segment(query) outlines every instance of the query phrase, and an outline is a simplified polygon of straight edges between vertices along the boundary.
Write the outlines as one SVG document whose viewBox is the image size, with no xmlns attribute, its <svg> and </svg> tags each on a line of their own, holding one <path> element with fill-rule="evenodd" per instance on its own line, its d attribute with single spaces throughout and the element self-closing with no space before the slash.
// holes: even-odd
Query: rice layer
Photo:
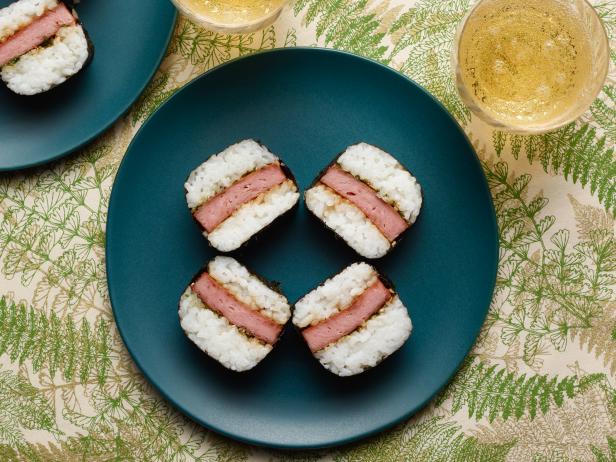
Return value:
<svg viewBox="0 0 616 462">
<path fill-rule="evenodd" d="M 251 369 L 257 364 L 272 350 L 272 346 L 260 342 L 256 339 L 248 336 L 224 318 L 205 306 L 189 286 L 180 298 L 179 313 L 181 325 L 189 339 L 195 343 L 199 348 L 228 368 L 237 371 L 243 371 Z"/>
<path fill-rule="evenodd" d="M 185 183 L 186 197 L 189 208 L 194 209 L 207 201 L 230 186 L 244 175 L 272 163 L 279 159 L 265 147 L 253 140 L 248 139 L 230 146 L 221 152 L 209 158 L 192 172 Z"/>
<path fill-rule="evenodd" d="M 377 365 L 381 361 L 401 347 L 408 338 L 412 329 L 412 324 L 406 308 L 397 295 L 392 300 L 373 316 L 359 329 L 313 354 L 326 369 L 340 376 L 348 376 L 358 374 Z"/>
<path fill-rule="evenodd" d="M 14 34 L 21 29 L 24 28 L 43 15 L 47 11 L 55 8 L 58 4 L 58 0 L 20 0 L 0 10 L 0 42 Z"/>
<path fill-rule="evenodd" d="M 231 257 L 218 256 L 208 264 L 208 273 L 228 291 L 232 295 L 238 300 L 260 312 L 280 324 L 285 324 L 289 319 L 291 314 L 289 305 L 287 300 L 284 296 L 273 290 L 257 277 L 249 272 L 244 266 Z"/>
<path fill-rule="evenodd" d="M 420 211 L 422 203 L 421 188 L 417 181 L 393 156 L 374 146 L 364 143 L 359 143 L 348 148 L 336 161 L 340 167 L 371 186 L 383 200 L 393 206 L 410 224 L 414 223 Z"/>
<path fill-rule="evenodd" d="M 1 70 L 0 75 L 10 89 L 16 93 L 24 95 L 32 95 L 46 91 L 62 83 L 81 70 L 89 56 L 88 43 L 81 25 L 75 25 L 61 28 L 53 39 L 52 44 L 46 47 L 38 47 L 19 57 L 14 63 L 3 66 Z"/>
<path fill-rule="evenodd" d="M 300 299 L 295 305 L 293 316 L 293 324 L 302 329 L 310 325 L 315 325 L 350 306 L 356 297 L 363 293 L 367 288 L 375 282 L 377 274 L 373 267 L 365 263 L 361 262 L 349 266 L 333 277 L 328 279 L 321 285 Z"/>
<path fill-rule="evenodd" d="M 347 242 L 348 245 L 361 255 L 367 258 L 379 258 L 385 255 L 391 248 L 390 242 L 366 216 L 353 204 L 322 184 L 318 184 L 305 192 L 306 205 L 311 212 Z"/>
<path fill-rule="evenodd" d="M 279 216 L 291 209 L 299 199 L 299 194 L 295 185 L 290 179 L 285 181 L 252 201 L 244 204 L 229 217 L 210 233 L 203 233 L 208 239 L 212 246 L 223 252 L 233 251 L 238 248 L 255 234 L 271 223 Z"/>
</svg>

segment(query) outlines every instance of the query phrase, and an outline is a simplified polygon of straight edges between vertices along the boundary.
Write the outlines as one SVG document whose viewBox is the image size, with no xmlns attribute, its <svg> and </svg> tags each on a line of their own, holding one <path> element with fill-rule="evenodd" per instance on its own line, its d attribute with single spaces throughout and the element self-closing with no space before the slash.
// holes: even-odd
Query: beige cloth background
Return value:
<svg viewBox="0 0 616 462">
<path fill-rule="evenodd" d="M 616 460 L 616 247 L 614 219 L 616 208 L 616 162 L 613 151 L 616 138 L 616 53 L 612 52 L 612 68 L 601 96 L 578 122 L 555 133 L 530 138 L 496 133 L 470 115 L 457 98 L 448 63 L 453 31 L 468 7 L 468 0 L 297 0 L 272 27 L 250 35 L 228 36 L 207 32 L 181 17 L 162 67 L 134 107 L 107 132 L 83 151 L 29 173 L 0 174 L 0 460 L 279 461 L 293 460 L 378 461 L 605 461 Z M 222 61 L 264 49 L 299 45 L 315 45 L 344 49 L 379 60 L 417 80 L 442 101 L 462 125 L 478 151 L 491 186 L 500 224 L 501 261 L 494 303 L 471 356 L 452 384 L 427 408 L 401 426 L 358 444 L 332 450 L 298 453 L 264 450 L 236 443 L 199 428 L 171 409 L 150 387 L 133 366 L 114 327 L 106 286 L 104 252 L 106 211 L 113 177 L 130 141 L 147 116 L 181 85 Z M 616 2 L 596 1 L 595 5 L 606 24 L 613 46 L 616 35 Z"/>
</svg>

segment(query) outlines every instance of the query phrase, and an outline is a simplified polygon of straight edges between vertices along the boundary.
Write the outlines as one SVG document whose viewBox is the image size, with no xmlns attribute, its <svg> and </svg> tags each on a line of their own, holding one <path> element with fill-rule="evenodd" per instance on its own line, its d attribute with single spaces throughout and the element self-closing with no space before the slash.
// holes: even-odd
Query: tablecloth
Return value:
<svg viewBox="0 0 616 462">
<path fill-rule="evenodd" d="M 612 51 L 610 74 L 599 98 L 578 121 L 556 132 L 539 136 L 510 135 L 494 131 L 471 115 L 456 95 L 449 59 L 454 29 L 469 7 L 469 0 L 296 0 L 272 27 L 252 34 L 231 36 L 208 32 L 180 16 L 163 64 L 142 96 L 114 126 L 86 148 L 64 160 L 22 173 L 0 174 L 0 460 L 55 461 L 322 461 L 616 461 L 616 156 L 616 51 Z M 346 50 L 378 60 L 415 79 L 440 100 L 464 128 L 479 154 L 492 192 L 500 229 L 500 264 L 493 303 L 476 345 L 454 380 L 427 407 L 405 423 L 372 438 L 341 448 L 296 453 L 256 448 L 225 439 L 188 421 L 155 393 L 130 360 L 114 325 L 106 284 L 104 264 L 105 221 L 113 177 L 132 137 L 150 113 L 192 78 L 229 59 L 265 49 L 298 45 L 323 46 Z M 616 47 L 616 1 L 594 2 Z"/>
</svg>

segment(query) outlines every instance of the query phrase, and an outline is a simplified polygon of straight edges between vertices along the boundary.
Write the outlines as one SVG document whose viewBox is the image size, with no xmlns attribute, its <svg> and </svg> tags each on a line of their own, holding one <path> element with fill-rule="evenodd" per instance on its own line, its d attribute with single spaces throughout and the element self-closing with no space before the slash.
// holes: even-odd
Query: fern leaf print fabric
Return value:
<svg viewBox="0 0 616 462">
<path fill-rule="evenodd" d="M 274 26 L 247 35 L 224 35 L 204 30 L 180 15 L 170 46 L 159 70 L 133 108 L 102 136 L 67 159 L 25 172 L 0 174 L 0 460 L 13 461 L 316 461 L 354 462 L 445 461 L 616 461 L 616 64 L 616 2 L 600 0 L 593 1 L 610 35 L 612 67 L 602 93 L 582 118 L 557 132 L 536 136 L 512 135 L 495 131 L 470 114 L 457 96 L 449 61 L 455 28 L 470 6 L 470 0 L 297 0 L 286 7 Z M 349 446 L 325 450 L 297 452 L 273 451 L 237 443 L 201 428 L 174 410 L 152 389 L 129 358 L 114 323 L 106 284 L 104 250 L 107 209 L 112 182 L 128 145 L 145 119 L 181 86 L 220 63 L 268 48 L 314 46 L 341 49 L 374 59 L 409 76 L 430 91 L 458 120 L 478 153 L 492 193 L 499 225 L 500 261 L 493 302 L 477 342 L 457 375 L 425 409 L 393 429 Z"/>
</svg>

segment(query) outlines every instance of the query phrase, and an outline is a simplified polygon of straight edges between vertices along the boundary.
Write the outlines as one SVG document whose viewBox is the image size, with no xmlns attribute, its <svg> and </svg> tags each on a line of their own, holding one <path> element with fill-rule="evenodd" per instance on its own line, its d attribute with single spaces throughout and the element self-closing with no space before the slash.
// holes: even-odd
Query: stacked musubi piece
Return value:
<svg viewBox="0 0 616 462">
<path fill-rule="evenodd" d="M 371 259 L 383 257 L 394 247 L 403 234 L 415 221 L 419 214 L 422 202 L 422 194 L 418 181 L 393 156 L 374 146 L 365 143 L 361 143 L 349 147 L 332 162 L 305 193 L 306 206 L 313 214 L 340 237 L 361 256 Z"/>
<path fill-rule="evenodd" d="M 179 313 L 182 327 L 188 336 L 199 348 L 231 370 L 244 371 L 253 368 L 272 350 L 291 314 L 290 307 L 286 298 L 268 286 L 260 279 L 231 257 L 219 256 L 209 262 L 206 270 L 197 275 L 180 298 Z"/>
<path fill-rule="evenodd" d="M 295 305 L 293 316 L 293 324 L 299 328 L 311 351 L 324 367 L 335 374 L 342 376 L 355 375 L 373 367 L 402 346 L 409 336 L 412 328 L 411 321 L 406 308 L 389 283 L 382 278 L 372 266 L 362 262 L 351 265 L 300 299 Z"/>
<path fill-rule="evenodd" d="M 355 375 L 373 367 L 401 347 L 410 335 L 412 326 L 408 311 L 391 285 L 371 266 L 365 263 L 354 263 L 300 299 L 295 305 L 293 322 L 300 330 L 313 354 L 327 370 L 341 376 Z M 326 168 L 305 193 L 306 207 L 321 221 L 360 255 L 372 259 L 379 258 L 389 253 L 403 235 L 416 220 L 422 204 L 421 189 L 415 178 L 393 156 L 376 147 L 363 142 L 348 148 Z"/>
<path fill-rule="evenodd" d="M 391 284 L 371 265 L 361 262 L 352 264 L 297 301 L 293 310 L 293 323 L 301 333 L 312 353 L 327 370 L 340 376 L 356 375 L 375 366 L 402 346 L 411 334 L 412 324 L 407 309 Z M 418 182 L 395 158 L 378 148 L 364 143 L 350 147 L 322 172 L 305 194 L 306 208 L 364 258 L 379 258 L 388 253 L 417 218 L 422 204 L 422 194 Z M 233 258 L 220 256 L 213 259 L 204 271 L 195 277 L 181 297 L 179 309 L 181 324 L 188 337 L 203 351 L 229 369 L 240 371 L 251 369 L 271 351 L 291 316 L 291 306 L 284 296 Z M 211 246 L 224 252 L 237 249 L 282 215 L 290 211 L 299 201 L 298 187 L 288 167 L 265 147 L 252 140 L 244 140 L 211 157 L 191 173 L 185 184 L 187 204 Z"/>
<path fill-rule="evenodd" d="M 291 314 L 289 303 L 285 297 L 233 258 L 218 256 L 210 262 L 205 270 L 195 277 L 181 297 L 179 310 L 181 325 L 187 335 L 199 348 L 231 370 L 244 371 L 253 368 L 272 350 Z M 265 147 L 253 140 L 243 140 L 212 156 L 191 172 L 184 186 L 187 203 L 192 215 L 213 248 L 223 252 L 236 250 L 296 205 L 299 199 L 298 189 L 291 173 L 282 161 Z"/>
<path fill-rule="evenodd" d="M 47 91 L 64 82 L 84 68 L 92 56 L 93 48 L 74 10 L 64 2 L 57 0 L 20 0 L 0 10 L 0 76 L 10 90 L 21 95 L 34 95 Z"/>
<path fill-rule="evenodd" d="M 191 173 L 185 184 L 186 199 L 194 218 L 201 227 L 211 246 L 222 252 L 229 252 L 237 249 L 279 217 L 292 209 L 299 199 L 298 188 L 290 171 L 281 160 L 262 145 L 253 140 L 244 140 L 229 147 L 220 153 L 212 156 Z"/>
</svg>

